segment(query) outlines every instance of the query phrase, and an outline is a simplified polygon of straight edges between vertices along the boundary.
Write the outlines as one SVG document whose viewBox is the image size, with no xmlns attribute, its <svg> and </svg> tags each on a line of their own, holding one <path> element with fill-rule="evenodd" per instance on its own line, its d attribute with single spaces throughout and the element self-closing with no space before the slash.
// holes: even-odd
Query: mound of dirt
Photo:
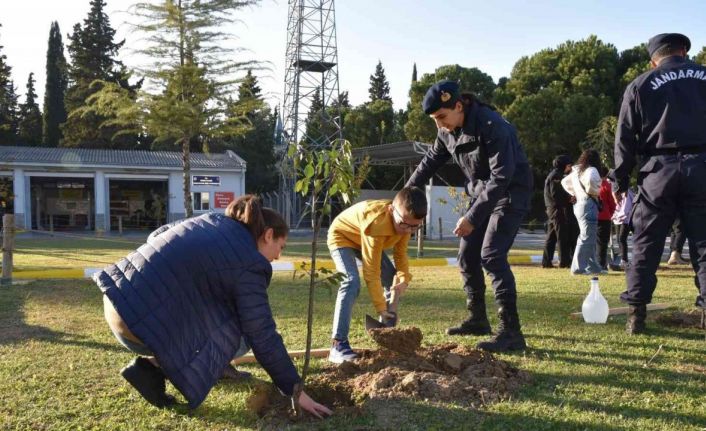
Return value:
<svg viewBox="0 0 706 431">
<path fill-rule="evenodd" d="M 654 320 L 659 324 L 672 327 L 689 328 L 696 328 L 703 329 L 702 314 L 701 310 L 691 310 L 687 311 L 675 311 L 664 313 L 660 313 Z"/>
<path fill-rule="evenodd" d="M 336 414 L 353 414 L 371 403 L 404 400 L 422 400 L 434 403 L 451 403 L 465 407 L 478 408 L 508 398 L 511 394 L 530 380 L 529 374 L 504 361 L 495 358 L 491 353 L 452 343 L 420 347 L 422 332 L 417 328 L 387 328 L 377 330 L 371 335 L 383 348 L 376 350 L 359 350 L 359 359 L 336 366 L 328 365 L 321 371 L 309 378 L 305 390 L 316 400 L 336 409 Z M 272 418 L 274 408 L 282 408 L 282 401 L 270 405 L 268 420 Z"/>
<path fill-rule="evenodd" d="M 388 328 L 372 329 L 368 331 L 370 335 L 377 344 L 383 347 L 402 354 L 412 354 L 421 346 L 422 336 L 422 331 L 415 327 L 407 328 Z"/>
</svg>

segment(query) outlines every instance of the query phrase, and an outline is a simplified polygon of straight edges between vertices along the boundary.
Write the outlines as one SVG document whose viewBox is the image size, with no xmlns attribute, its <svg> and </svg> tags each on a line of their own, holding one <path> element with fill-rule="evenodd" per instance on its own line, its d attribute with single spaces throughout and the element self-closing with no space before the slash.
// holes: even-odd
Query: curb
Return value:
<svg viewBox="0 0 706 431">
<path fill-rule="evenodd" d="M 102 268 L 94 268 L 63 268 L 40 270 L 17 270 L 13 272 L 13 278 L 22 279 L 74 279 L 91 278 L 93 274 L 102 270 Z M 420 259 L 409 259 L 409 267 L 457 267 L 457 258 L 422 258 Z M 530 255 L 511 255 L 508 258 L 510 264 L 532 264 L 541 263 L 542 256 Z M 293 271 L 299 267 L 301 261 L 283 261 L 272 263 L 273 272 Z M 333 270 L 335 266 L 332 260 L 320 260 L 317 267 Z M 361 267 L 361 262 L 358 260 L 358 267 Z"/>
</svg>

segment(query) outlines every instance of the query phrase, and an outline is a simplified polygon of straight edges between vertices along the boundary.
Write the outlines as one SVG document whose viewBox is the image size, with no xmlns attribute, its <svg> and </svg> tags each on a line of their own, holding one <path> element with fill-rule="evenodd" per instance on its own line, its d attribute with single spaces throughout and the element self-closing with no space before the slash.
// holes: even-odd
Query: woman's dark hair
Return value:
<svg viewBox="0 0 706 431">
<path fill-rule="evenodd" d="M 592 149 L 584 151 L 580 156 L 577 163 L 579 167 L 579 172 L 581 173 L 589 167 L 593 167 L 600 171 L 601 166 L 601 162 L 600 157 L 597 151 Z"/>
<path fill-rule="evenodd" d="M 256 241 L 263 235 L 268 228 L 273 228 L 273 236 L 275 239 L 288 236 L 289 228 L 286 222 L 280 214 L 270 208 L 263 208 L 261 201 L 257 196 L 248 194 L 240 197 L 230 203 L 225 211 L 225 215 L 246 225 L 251 234 Z"/>
<path fill-rule="evenodd" d="M 554 168 L 563 170 L 566 166 L 566 165 L 570 165 L 572 164 L 572 160 L 570 156 L 563 154 L 565 155 L 560 155 L 558 156 L 554 159 L 552 164 Z"/>
</svg>

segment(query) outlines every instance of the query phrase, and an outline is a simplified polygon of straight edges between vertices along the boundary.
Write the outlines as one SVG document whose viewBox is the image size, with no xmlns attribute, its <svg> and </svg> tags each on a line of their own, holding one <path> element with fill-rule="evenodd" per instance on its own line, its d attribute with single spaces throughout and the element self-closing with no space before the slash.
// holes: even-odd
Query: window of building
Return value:
<svg viewBox="0 0 706 431">
<path fill-rule="evenodd" d="M 193 207 L 194 211 L 206 211 L 210 210 L 210 196 L 209 192 L 193 192 Z"/>
</svg>

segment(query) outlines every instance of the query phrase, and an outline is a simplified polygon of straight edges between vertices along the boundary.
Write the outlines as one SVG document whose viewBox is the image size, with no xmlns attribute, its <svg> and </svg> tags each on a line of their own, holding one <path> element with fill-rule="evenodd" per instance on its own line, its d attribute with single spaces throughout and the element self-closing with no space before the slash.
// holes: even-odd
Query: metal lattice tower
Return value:
<svg viewBox="0 0 706 431">
<path fill-rule="evenodd" d="M 302 151 L 329 146 L 335 139 L 342 139 L 341 125 L 336 106 L 339 96 L 338 63 L 334 4 L 334 0 L 289 0 L 288 37 L 286 50 L 284 99 L 282 112 L 284 137 L 280 146 L 281 190 L 288 199 L 289 205 L 284 212 L 290 224 L 301 222 L 303 211 L 294 192 L 294 179 L 291 173 L 291 163 L 288 159 L 286 149 L 289 144 L 297 144 Z M 318 98 L 322 109 L 312 112 L 312 102 Z"/>
</svg>

